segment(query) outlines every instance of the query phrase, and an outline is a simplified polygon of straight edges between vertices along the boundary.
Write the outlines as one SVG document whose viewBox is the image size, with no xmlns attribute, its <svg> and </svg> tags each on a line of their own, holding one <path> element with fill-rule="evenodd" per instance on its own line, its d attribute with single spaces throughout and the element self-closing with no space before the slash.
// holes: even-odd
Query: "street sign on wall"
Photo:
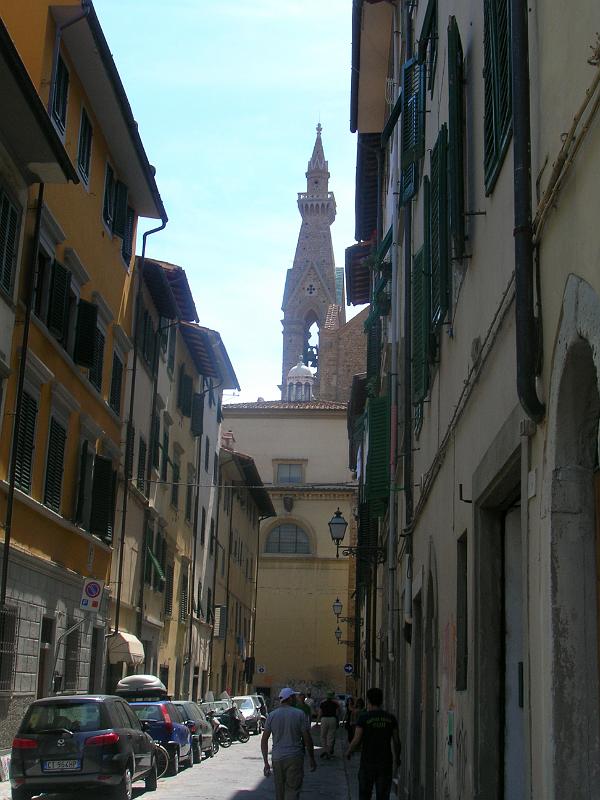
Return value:
<svg viewBox="0 0 600 800">
<path fill-rule="evenodd" d="M 353 665 L 350 663 L 346 663 L 344 666 L 344 672 L 348 675 L 352 674 L 354 670 L 353 669 Z"/>
<path fill-rule="evenodd" d="M 266 672 L 266 667 L 263 665 L 257 665 L 256 668 L 256 672 L 261 675 L 264 675 Z"/>
<path fill-rule="evenodd" d="M 84 580 L 80 602 L 80 609 L 86 611 L 98 611 L 101 603 L 104 585 L 104 581 L 95 579 L 88 578 Z"/>
</svg>

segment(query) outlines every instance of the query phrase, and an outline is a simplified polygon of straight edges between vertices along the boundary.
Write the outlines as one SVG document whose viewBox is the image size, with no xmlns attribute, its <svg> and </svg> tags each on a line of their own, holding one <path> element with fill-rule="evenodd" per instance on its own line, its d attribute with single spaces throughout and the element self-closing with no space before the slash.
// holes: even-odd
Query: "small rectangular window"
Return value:
<svg viewBox="0 0 600 800">
<path fill-rule="evenodd" d="M 298 484 L 303 482 L 302 471 L 302 464 L 298 463 L 281 463 L 277 465 L 277 484 Z"/>
<path fill-rule="evenodd" d="M 52 109 L 52 117 L 61 134 L 65 132 L 66 125 L 67 107 L 69 79 L 69 74 L 65 64 L 59 53 L 57 60 Z"/>
<path fill-rule="evenodd" d="M 457 601 L 456 616 L 457 620 L 456 659 L 456 691 L 467 690 L 468 653 L 468 563 L 467 532 L 465 532 L 457 542 Z"/>
<path fill-rule="evenodd" d="M 82 108 L 79 137 L 77 160 L 77 164 L 80 175 L 86 184 L 89 182 L 91 158 L 92 136 L 92 126 L 88 114 Z"/>
<path fill-rule="evenodd" d="M 187 569 L 182 567 L 180 600 L 179 615 L 179 622 L 184 623 L 188 614 L 189 595 L 188 594 L 188 576 Z"/>
</svg>

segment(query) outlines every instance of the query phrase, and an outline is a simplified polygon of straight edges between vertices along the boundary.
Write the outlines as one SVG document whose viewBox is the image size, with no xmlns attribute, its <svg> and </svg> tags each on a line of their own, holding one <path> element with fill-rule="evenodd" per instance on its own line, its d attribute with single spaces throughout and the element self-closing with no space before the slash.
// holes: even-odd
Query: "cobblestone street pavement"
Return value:
<svg viewBox="0 0 600 800">
<path fill-rule="evenodd" d="M 141 784 L 134 784 L 133 800 L 209 800 L 275 800 L 273 776 L 265 780 L 262 770 L 262 757 L 260 751 L 260 737 L 252 736 L 247 744 L 235 743 L 228 749 L 221 749 L 213 759 L 203 759 L 202 763 L 190 769 L 182 769 L 177 776 L 159 779 L 157 792 L 146 792 Z M 314 734 L 317 771 L 311 774 L 306 763 L 304 784 L 301 795 L 302 800 L 325 798 L 329 800 L 357 800 L 357 773 L 359 756 L 355 755 L 350 762 L 343 758 L 343 750 L 347 744 L 346 732 L 340 728 L 336 743 L 336 756 L 330 760 L 319 758 L 318 733 Z M 10 797 L 10 789 L 7 782 L 0 785 L 0 800 Z M 45 796 L 48 800 L 73 800 L 73 794 Z M 103 794 L 90 794 L 89 799 L 107 800 Z"/>
</svg>

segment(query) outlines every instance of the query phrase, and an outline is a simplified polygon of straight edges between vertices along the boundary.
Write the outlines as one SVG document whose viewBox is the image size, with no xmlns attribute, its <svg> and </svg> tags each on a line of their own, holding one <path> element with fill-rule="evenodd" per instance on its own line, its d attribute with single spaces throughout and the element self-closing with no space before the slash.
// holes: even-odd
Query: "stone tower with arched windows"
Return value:
<svg viewBox="0 0 600 800">
<path fill-rule="evenodd" d="M 321 376 L 319 357 L 322 333 L 331 319 L 335 318 L 338 326 L 345 324 L 343 269 L 336 270 L 330 228 L 336 217 L 336 204 L 333 192 L 329 192 L 329 178 L 328 163 L 325 159 L 321 134 L 322 129 L 319 123 L 315 143 L 306 174 L 307 184 L 306 191 L 298 193 L 298 206 L 302 220 L 293 265 L 287 273 L 282 306 L 283 316 L 283 347 L 281 391 L 283 400 L 288 399 L 287 378 L 289 372 L 298 362 L 299 354 L 307 365 L 317 369 L 314 391 L 318 395 Z M 319 343 L 316 347 L 310 344 L 310 329 L 316 322 L 319 332 Z"/>
</svg>

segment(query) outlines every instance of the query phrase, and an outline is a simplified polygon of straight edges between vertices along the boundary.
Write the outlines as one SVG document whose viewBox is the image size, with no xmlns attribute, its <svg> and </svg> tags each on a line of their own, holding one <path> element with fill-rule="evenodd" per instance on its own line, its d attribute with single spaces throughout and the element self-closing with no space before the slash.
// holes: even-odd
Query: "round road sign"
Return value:
<svg viewBox="0 0 600 800">
<path fill-rule="evenodd" d="M 349 675 L 353 673 L 353 665 L 350 663 L 346 663 L 344 666 L 344 672 Z"/>
<path fill-rule="evenodd" d="M 86 584 L 85 589 L 85 594 L 92 599 L 97 598 L 101 591 L 101 585 L 95 581 L 91 581 Z"/>
</svg>

